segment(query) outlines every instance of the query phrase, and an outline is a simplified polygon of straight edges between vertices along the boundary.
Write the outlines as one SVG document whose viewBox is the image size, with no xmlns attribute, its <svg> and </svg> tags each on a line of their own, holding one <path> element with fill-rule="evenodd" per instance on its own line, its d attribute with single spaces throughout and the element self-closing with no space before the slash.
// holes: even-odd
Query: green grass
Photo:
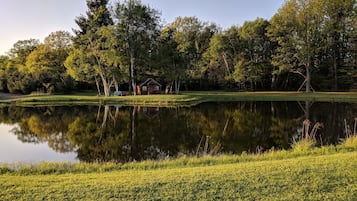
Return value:
<svg viewBox="0 0 357 201">
<path fill-rule="evenodd" d="M 355 200 L 357 196 L 357 148 L 356 137 L 352 137 L 351 140 L 341 145 L 315 148 L 310 143 L 302 142 L 296 143 L 291 151 L 272 151 L 259 155 L 243 154 L 239 156 L 229 156 L 194 158 L 184 157 L 177 159 L 158 162 L 152 161 L 124 164 L 93 164 L 79 163 L 75 164 L 65 163 L 46 163 L 34 165 L 20 165 L 16 167 L 2 166 L 0 173 L 0 200 Z"/>
<path fill-rule="evenodd" d="M 18 98 L 0 99 L 0 104 L 7 105 L 5 104 L 26 105 L 57 105 L 80 104 L 84 104 L 88 105 L 93 104 L 97 105 L 102 104 L 140 105 L 171 106 L 178 106 L 193 105 L 205 102 L 239 101 L 308 101 L 341 102 L 348 102 L 357 103 L 357 92 L 320 92 L 312 93 L 290 92 L 224 92 L 213 91 L 209 92 L 184 92 L 179 95 L 153 95 L 113 97 L 99 97 L 93 94 L 91 95 L 87 93 L 83 94 L 65 95 L 31 95 Z"/>
<path fill-rule="evenodd" d="M 337 154 L 326 156 L 303 157 L 296 159 L 266 161 L 198 167 L 145 170 L 136 170 L 116 171 L 104 173 L 74 174 L 31 176 L 16 176 L 10 175 L 0 176 L 1 187 L 0 196 L 1 200 L 354 200 L 357 196 L 357 152 Z"/>
</svg>

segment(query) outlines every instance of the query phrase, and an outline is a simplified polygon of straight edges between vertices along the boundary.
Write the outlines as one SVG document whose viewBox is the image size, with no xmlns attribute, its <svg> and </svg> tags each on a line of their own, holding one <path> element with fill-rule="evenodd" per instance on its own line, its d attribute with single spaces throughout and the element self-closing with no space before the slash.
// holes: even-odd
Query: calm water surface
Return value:
<svg viewBox="0 0 357 201">
<path fill-rule="evenodd" d="M 52 161 L 113 161 L 120 162 L 137 161 L 149 159 L 161 159 L 183 155 L 197 155 L 229 153 L 238 154 L 244 152 L 254 152 L 268 150 L 273 147 L 277 149 L 289 149 L 292 142 L 303 137 L 302 128 L 303 121 L 307 119 L 311 122 L 311 128 L 317 121 L 323 125 L 317 132 L 316 138 L 319 145 L 336 144 L 345 136 L 345 125 L 352 125 L 354 119 L 357 115 L 357 104 L 343 103 L 277 102 L 236 102 L 232 103 L 207 103 L 188 108 L 127 107 L 115 106 L 19 107 L 12 106 L 0 108 L 0 163 Z"/>
</svg>

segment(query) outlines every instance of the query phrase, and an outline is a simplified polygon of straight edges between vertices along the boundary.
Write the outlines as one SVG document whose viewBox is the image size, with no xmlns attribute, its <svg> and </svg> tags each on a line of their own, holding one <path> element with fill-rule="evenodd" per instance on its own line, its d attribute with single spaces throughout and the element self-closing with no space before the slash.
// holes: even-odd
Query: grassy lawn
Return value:
<svg viewBox="0 0 357 201">
<path fill-rule="evenodd" d="M 319 92 L 313 93 L 291 92 L 224 92 L 213 91 L 209 92 L 183 92 L 179 95 L 145 95 L 141 96 L 103 97 L 99 97 L 93 94 L 84 93 L 86 94 L 62 95 L 32 95 L 16 97 L 16 98 L 0 96 L 0 104 L 33 105 L 47 105 L 52 104 L 56 105 L 77 104 L 104 104 L 139 105 L 171 106 L 182 105 L 182 106 L 199 104 L 203 102 L 234 101 L 313 101 L 336 102 L 350 102 L 357 103 L 357 92 Z"/>
<path fill-rule="evenodd" d="M 357 200 L 357 140 L 356 136 L 351 142 L 333 147 L 312 148 L 304 143 L 296 145 L 292 151 L 273 151 L 259 155 L 249 155 L 196 158 L 182 158 L 174 160 L 156 162 L 152 161 L 124 164 L 61 164 L 51 163 L 19 167 L 15 170 L 2 166 L 0 177 L 0 200 Z"/>
</svg>

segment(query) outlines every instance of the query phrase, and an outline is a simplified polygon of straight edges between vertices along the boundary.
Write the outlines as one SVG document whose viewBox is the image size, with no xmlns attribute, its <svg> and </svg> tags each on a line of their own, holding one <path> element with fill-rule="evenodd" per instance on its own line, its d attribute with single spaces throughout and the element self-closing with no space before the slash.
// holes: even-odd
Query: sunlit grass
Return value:
<svg viewBox="0 0 357 201">
<path fill-rule="evenodd" d="M 0 200 L 7 200 L 353 200 L 356 196 L 357 182 L 357 173 L 356 169 L 357 157 L 356 151 L 329 155 L 302 157 L 292 159 L 276 160 L 268 160 L 229 164 L 208 165 L 199 167 L 189 166 L 182 168 L 165 168 L 144 170 L 140 169 L 134 169 L 104 172 L 100 173 L 77 173 L 20 176 L 16 175 L 0 175 Z"/>
<path fill-rule="evenodd" d="M 353 148 L 357 147 L 357 135 L 353 135 L 353 136 L 347 138 L 341 146 L 345 147 L 346 148 Z"/>
<path fill-rule="evenodd" d="M 301 141 L 294 143 L 291 150 L 271 150 L 262 154 L 225 155 L 216 157 L 210 156 L 199 158 L 186 156 L 171 160 L 135 162 L 126 164 L 106 163 L 44 163 L 28 165 L 22 164 L 14 164 L 2 165 L 0 169 L 0 200 L 354 200 L 357 196 L 357 149 L 356 136 L 352 136 L 340 145 L 335 146 L 317 147 L 310 141 Z"/>
<path fill-rule="evenodd" d="M 30 95 L 19 98 L 12 99 L 0 100 L 0 104 L 32 105 L 44 105 L 79 104 L 110 104 L 133 105 L 145 105 L 166 106 L 193 105 L 205 102 L 239 101 L 314 101 L 337 102 L 348 102 L 357 103 L 357 92 L 319 92 L 313 93 L 291 92 L 281 92 L 277 91 L 265 92 L 233 92 L 211 91 L 196 91 L 194 92 L 183 92 L 178 95 L 153 95 L 131 96 L 125 96 L 117 97 L 113 96 L 109 97 L 98 96 L 93 93 L 81 93 L 70 95 Z"/>
</svg>

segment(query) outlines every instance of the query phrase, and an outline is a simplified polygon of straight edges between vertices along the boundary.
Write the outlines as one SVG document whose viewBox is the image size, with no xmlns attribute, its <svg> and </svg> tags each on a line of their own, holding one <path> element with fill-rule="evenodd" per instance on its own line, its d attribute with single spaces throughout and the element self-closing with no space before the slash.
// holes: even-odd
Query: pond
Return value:
<svg viewBox="0 0 357 201">
<path fill-rule="evenodd" d="M 294 102 L 231 102 L 229 103 L 206 103 L 191 107 L 162 108 L 158 107 L 145 107 L 137 106 L 133 107 L 111 106 L 59 106 L 37 107 L 0 107 L 0 163 L 54 161 L 74 161 L 97 162 L 109 161 L 120 162 L 138 161 L 150 159 L 162 159 L 184 155 L 197 156 L 223 154 L 239 154 L 243 152 L 254 153 L 266 151 L 272 148 L 279 149 L 289 149 L 293 141 L 303 138 L 306 134 L 303 130 L 303 122 L 311 122 L 308 133 L 313 133 L 318 145 L 338 144 L 346 133 L 346 128 L 353 126 L 354 119 L 357 115 L 357 104 L 348 103 Z M 321 125 L 316 131 L 312 131 L 317 122 Z"/>
</svg>

